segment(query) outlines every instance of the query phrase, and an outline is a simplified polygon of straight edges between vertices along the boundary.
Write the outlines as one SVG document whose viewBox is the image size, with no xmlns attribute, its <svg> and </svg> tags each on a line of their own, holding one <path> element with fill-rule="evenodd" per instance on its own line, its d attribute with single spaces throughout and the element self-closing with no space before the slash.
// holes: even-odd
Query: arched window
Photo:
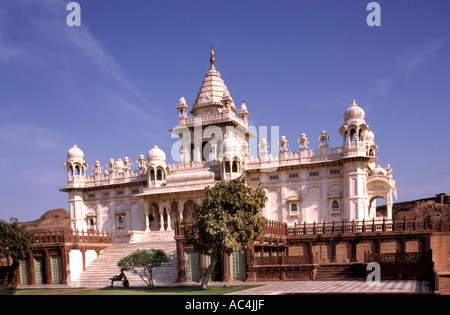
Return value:
<svg viewBox="0 0 450 315">
<path fill-rule="evenodd" d="M 238 168 L 237 161 L 233 160 L 232 165 L 232 172 L 236 172 L 234 173 L 238 172 Z"/>
<path fill-rule="evenodd" d="M 356 139 L 356 133 L 355 129 L 351 129 L 350 134 L 350 141 L 355 141 Z"/>
<path fill-rule="evenodd" d="M 225 160 L 225 172 L 228 173 L 230 172 L 230 163 L 232 162 Z"/>
<path fill-rule="evenodd" d="M 162 180 L 162 171 L 159 169 L 158 169 L 156 174 L 157 176 L 157 180 Z"/>
<path fill-rule="evenodd" d="M 293 203 L 292 205 L 291 203 L 291 213 L 297 213 L 297 204 Z"/>
<path fill-rule="evenodd" d="M 212 160 L 212 150 L 211 143 L 209 142 L 203 142 L 202 145 L 202 153 L 201 151 L 202 157 L 202 161 L 207 161 Z"/>
<path fill-rule="evenodd" d="M 339 204 L 337 200 L 333 200 L 332 204 L 332 208 L 333 210 L 338 209 L 339 209 Z"/>
<path fill-rule="evenodd" d="M 150 180 L 153 181 L 155 180 L 155 172 L 152 168 L 150 171 Z"/>
</svg>

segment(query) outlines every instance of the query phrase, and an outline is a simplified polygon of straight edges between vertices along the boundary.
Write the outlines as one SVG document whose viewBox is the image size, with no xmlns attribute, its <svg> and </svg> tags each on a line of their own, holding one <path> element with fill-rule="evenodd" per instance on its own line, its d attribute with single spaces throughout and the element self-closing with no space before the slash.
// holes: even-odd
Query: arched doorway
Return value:
<svg viewBox="0 0 450 315">
<path fill-rule="evenodd" d="M 384 218 L 388 219 L 392 219 L 392 193 L 396 194 L 395 187 L 390 186 L 389 180 L 386 176 L 378 175 L 373 177 L 369 177 L 367 184 L 367 193 L 369 202 L 367 208 L 368 208 L 365 217 L 369 219 L 380 219 Z M 380 207 L 377 214 L 377 206 Z"/>
<path fill-rule="evenodd" d="M 158 231 L 160 226 L 160 221 L 159 208 L 157 204 L 155 203 L 151 203 L 149 207 L 149 211 L 147 217 L 148 227 L 150 231 Z"/>
<path fill-rule="evenodd" d="M 383 196 L 375 196 L 370 199 L 368 213 L 369 218 L 381 219 L 387 217 L 387 208 L 386 201 Z"/>
</svg>

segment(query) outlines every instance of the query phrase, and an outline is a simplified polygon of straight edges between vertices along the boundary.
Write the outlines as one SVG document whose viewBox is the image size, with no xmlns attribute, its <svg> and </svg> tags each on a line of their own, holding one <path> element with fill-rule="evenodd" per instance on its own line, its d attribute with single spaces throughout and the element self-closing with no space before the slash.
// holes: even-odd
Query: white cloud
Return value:
<svg viewBox="0 0 450 315">
<path fill-rule="evenodd" d="M 386 95 L 394 82 L 394 76 L 389 76 L 391 77 L 386 77 L 381 79 L 377 79 L 374 83 L 374 89 L 375 93 L 382 95 Z"/>
<path fill-rule="evenodd" d="M 413 71 L 427 60 L 432 57 L 437 50 L 442 46 L 443 42 L 439 39 L 433 41 L 424 43 L 418 47 L 410 51 L 399 58 L 398 63 L 401 69 L 409 73 Z"/>
<path fill-rule="evenodd" d="M 4 142 L 17 145 L 23 147 L 35 149 L 44 149 L 42 150 L 54 149 L 58 147 L 58 140 L 57 133 L 49 129 L 39 127 L 31 125 L 23 124 L 18 123 L 5 126 L 0 126 L 0 142 Z"/>
<path fill-rule="evenodd" d="M 398 58 L 394 64 L 394 71 L 381 78 L 375 80 L 373 86 L 373 92 L 382 95 L 386 95 L 395 83 L 404 76 L 410 75 L 418 68 L 428 60 L 433 57 L 442 45 L 444 41 L 437 39 L 432 41 L 428 41 L 410 50 Z"/>
<path fill-rule="evenodd" d="M 80 69 L 90 69 L 93 73 L 99 72 L 116 82 L 128 92 L 128 97 L 136 100 L 147 108 L 154 107 L 131 81 L 123 71 L 114 56 L 107 51 L 99 40 L 95 38 L 86 22 L 83 19 L 81 27 L 70 27 L 65 23 L 68 12 L 66 8 L 68 2 L 63 0 L 22 0 L 20 1 L 6 1 L 0 9 L 0 64 L 12 64 L 22 67 L 43 67 L 45 72 L 53 72 L 65 77 L 69 77 L 74 74 L 85 75 Z"/>
</svg>

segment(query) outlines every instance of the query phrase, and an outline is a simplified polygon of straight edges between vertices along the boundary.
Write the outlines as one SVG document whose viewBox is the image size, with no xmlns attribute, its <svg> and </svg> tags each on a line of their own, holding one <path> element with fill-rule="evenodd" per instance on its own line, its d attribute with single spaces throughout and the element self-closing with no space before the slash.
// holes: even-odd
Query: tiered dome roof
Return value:
<svg viewBox="0 0 450 315">
<path fill-rule="evenodd" d="M 209 71 L 205 74 L 205 78 L 203 82 L 192 109 L 190 114 L 196 115 L 196 111 L 200 108 L 205 107 L 209 107 L 216 105 L 220 107 L 223 106 L 222 101 L 224 97 L 228 97 L 230 99 L 232 104 L 231 107 L 235 109 L 234 103 L 226 86 L 219 73 L 216 69 L 214 65 L 214 52 L 211 48 L 211 65 Z"/>
<path fill-rule="evenodd" d="M 166 159 L 166 155 L 159 147 L 155 145 L 152 149 L 148 151 L 147 156 L 147 160 L 149 164 L 159 164 L 157 163 L 165 164 Z"/>
<path fill-rule="evenodd" d="M 344 113 L 344 121 L 357 120 L 364 120 L 365 116 L 365 113 L 363 109 L 356 104 L 355 100 L 353 100 L 352 104 Z"/>
</svg>

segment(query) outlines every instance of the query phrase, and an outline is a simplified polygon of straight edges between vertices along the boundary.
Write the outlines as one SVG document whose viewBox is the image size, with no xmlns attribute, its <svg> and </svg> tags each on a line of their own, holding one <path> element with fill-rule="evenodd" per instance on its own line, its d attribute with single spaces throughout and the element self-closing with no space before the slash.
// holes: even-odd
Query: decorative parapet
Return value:
<svg viewBox="0 0 450 315">
<path fill-rule="evenodd" d="M 246 124 L 242 120 L 237 117 L 230 111 L 228 112 L 223 112 L 215 114 L 206 115 L 191 117 L 187 117 L 179 121 L 179 126 L 188 127 L 193 127 L 199 123 L 200 120 L 202 125 L 208 125 L 217 124 L 230 121 L 231 120 L 244 127 L 246 127 Z"/>
<path fill-rule="evenodd" d="M 33 231 L 33 245 L 40 245 L 62 243 L 76 243 L 80 244 L 99 243 L 104 243 L 106 244 L 113 243 L 113 232 L 82 231 L 65 229 L 55 230 L 43 230 Z"/>
<path fill-rule="evenodd" d="M 382 263 L 425 263 L 431 261 L 431 252 L 413 252 L 381 253 L 372 253 L 368 252 L 370 253 L 365 253 L 365 258 L 364 256 L 365 263 L 373 262 Z"/>
<path fill-rule="evenodd" d="M 182 170 L 190 170 L 203 168 L 208 167 L 215 167 L 220 165 L 220 161 L 216 161 L 212 160 L 214 161 L 197 161 L 183 162 L 176 164 L 172 164 L 168 166 L 170 170 L 170 172 Z"/>
<path fill-rule="evenodd" d="M 95 174 L 91 176 L 73 175 L 69 175 L 68 180 L 68 186 L 65 188 L 84 187 L 92 187 L 109 185 L 116 184 L 145 181 L 147 180 L 145 174 L 139 171 L 130 171 L 132 170 L 119 173 L 118 172 L 102 173 Z"/>
<path fill-rule="evenodd" d="M 214 183 L 212 182 L 201 182 L 203 183 L 193 184 L 189 184 L 185 185 L 181 184 L 175 184 L 168 186 L 163 186 L 149 189 L 145 189 L 143 193 L 138 196 L 151 195 L 163 194 L 172 193 L 177 193 L 181 191 L 202 191 L 206 188 L 205 187 L 214 185 Z"/>
<path fill-rule="evenodd" d="M 324 162 L 337 160 L 343 157 L 341 148 L 338 147 L 334 148 L 324 148 L 315 150 L 311 149 L 308 149 L 301 152 L 285 152 L 280 159 L 280 154 L 269 154 L 265 156 L 264 161 L 258 156 L 249 156 L 246 160 L 246 165 L 245 169 L 247 170 L 265 168 L 274 168 L 272 167 L 291 165 L 307 163 Z"/>
<path fill-rule="evenodd" d="M 417 219 L 414 217 L 404 217 L 400 219 L 395 218 L 391 220 L 390 219 L 376 220 L 370 220 L 354 221 L 356 220 L 348 221 L 344 220 L 341 222 L 318 222 L 311 223 L 295 224 L 293 228 L 288 228 L 287 236 L 294 237 L 304 235 L 328 234 L 330 235 L 341 234 L 378 233 L 387 232 L 409 232 L 413 231 L 418 232 L 428 231 L 426 232 L 436 231 L 440 232 L 450 230 L 450 225 L 449 225 L 442 221 L 437 221 L 430 218 L 422 219 Z"/>
</svg>

